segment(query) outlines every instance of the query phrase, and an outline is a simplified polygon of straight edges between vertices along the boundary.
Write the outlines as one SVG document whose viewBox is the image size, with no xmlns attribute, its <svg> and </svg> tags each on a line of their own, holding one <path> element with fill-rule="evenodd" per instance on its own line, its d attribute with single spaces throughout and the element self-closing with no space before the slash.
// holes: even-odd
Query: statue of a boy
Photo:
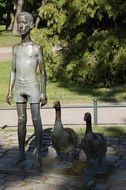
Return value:
<svg viewBox="0 0 126 190">
<path fill-rule="evenodd" d="M 46 76 L 45 65 L 44 65 L 42 49 L 39 45 L 32 41 L 30 37 L 30 32 L 33 27 L 34 27 L 34 23 L 33 18 L 31 14 L 27 12 L 22 12 L 18 15 L 17 20 L 17 25 L 19 33 L 21 36 L 21 42 L 13 47 L 12 55 L 13 59 L 12 68 L 10 76 L 9 88 L 7 98 L 7 104 L 11 104 L 12 97 L 12 93 L 14 85 L 15 83 L 16 97 L 16 104 L 18 119 L 18 132 L 19 152 L 19 156 L 16 165 L 20 163 L 26 159 L 25 152 L 25 143 L 26 131 L 27 113 L 26 115 L 27 102 L 27 100 L 30 104 L 32 119 L 35 131 L 35 135 L 37 148 L 37 152 L 38 160 L 41 167 L 41 155 L 42 133 L 42 126 L 40 112 L 40 103 L 41 101 L 41 106 L 45 105 L 47 103 L 46 88 Z M 41 93 L 40 91 L 39 84 L 38 84 L 36 71 L 38 66 L 40 71 L 41 77 Z"/>
</svg>

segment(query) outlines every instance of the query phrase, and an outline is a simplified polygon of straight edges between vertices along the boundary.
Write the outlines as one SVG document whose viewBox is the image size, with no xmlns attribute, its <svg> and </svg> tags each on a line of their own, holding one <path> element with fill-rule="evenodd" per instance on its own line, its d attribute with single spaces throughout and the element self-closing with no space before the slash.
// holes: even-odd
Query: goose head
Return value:
<svg viewBox="0 0 126 190">
<path fill-rule="evenodd" d="M 61 106 L 60 101 L 55 101 L 53 104 L 53 109 L 54 107 L 57 111 L 61 109 Z"/>
<path fill-rule="evenodd" d="M 92 131 L 91 118 L 91 114 L 88 112 L 86 112 L 84 116 L 84 121 L 86 121 L 86 126 L 85 137 L 87 141 L 88 141 L 92 140 L 92 136 L 93 138 L 92 133 L 93 135 Z"/>
<path fill-rule="evenodd" d="M 91 114 L 88 112 L 86 112 L 84 116 L 84 121 L 89 122 L 91 122 Z"/>
</svg>

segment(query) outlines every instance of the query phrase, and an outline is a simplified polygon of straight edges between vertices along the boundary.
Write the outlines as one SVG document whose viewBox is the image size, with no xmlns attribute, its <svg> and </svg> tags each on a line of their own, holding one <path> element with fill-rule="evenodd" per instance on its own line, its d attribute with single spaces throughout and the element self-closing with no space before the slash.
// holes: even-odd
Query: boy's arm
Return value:
<svg viewBox="0 0 126 190">
<path fill-rule="evenodd" d="M 16 68 L 15 63 L 15 49 L 13 46 L 12 53 L 12 69 L 10 73 L 9 85 L 8 92 L 6 99 L 7 102 L 10 106 L 11 104 L 11 103 L 13 96 L 13 89 L 15 81 Z"/>
<path fill-rule="evenodd" d="M 46 87 L 46 72 L 43 56 L 43 52 L 42 47 L 39 46 L 39 58 L 38 56 L 39 60 L 39 66 L 41 77 L 41 91 L 40 98 L 41 106 L 45 105 L 46 104 L 47 104 Z"/>
</svg>

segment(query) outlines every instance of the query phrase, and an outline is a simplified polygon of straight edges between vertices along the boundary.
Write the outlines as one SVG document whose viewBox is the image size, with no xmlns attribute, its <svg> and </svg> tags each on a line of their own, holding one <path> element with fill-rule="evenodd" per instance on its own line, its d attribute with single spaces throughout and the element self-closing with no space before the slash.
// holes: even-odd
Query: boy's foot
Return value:
<svg viewBox="0 0 126 190">
<path fill-rule="evenodd" d="M 16 166 L 27 159 L 26 158 L 25 156 L 21 156 L 23 157 L 19 157 L 14 164 L 14 166 Z"/>
</svg>

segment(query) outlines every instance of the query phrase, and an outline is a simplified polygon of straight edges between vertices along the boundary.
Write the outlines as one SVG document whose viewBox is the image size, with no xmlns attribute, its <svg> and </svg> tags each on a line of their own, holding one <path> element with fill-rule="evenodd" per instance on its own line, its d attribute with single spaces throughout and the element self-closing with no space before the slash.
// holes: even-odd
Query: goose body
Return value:
<svg viewBox="0 0 126 190">
<path fill-rule="evenodd" d="M 89 161 L 93 159 L 93 160 L 97 160 L 102 163 L 102 160 L 105 160 L 105 156 L 107 151 L 107 143 L 105 137 L 100 133 L 95 133 L 92 131 L 91 114 L 89 113 L 85 113 L 84 119 L 86 122 L 86 129 L 84 138 L 81 143 L 81 147 L 86 155 L 87 159 L 87 161 Z"/>
<path fill-rule="evenodd" d="M 53 106 L 55 109 L 55 122 L 53 130 L 51 135 L 52 147 L 56 150 L 57 154 L 57 156 L 60 155 L 61 152 L 66 153 L 70 153 L 75 150 L 75 149 L 77 146 L 78 135 L 75 133 L 73 129 L 69 128 L 64 128 L 64 127 L 61 120 L 61 106 L 59 101 L 55 101 Z"/>
</svg>

